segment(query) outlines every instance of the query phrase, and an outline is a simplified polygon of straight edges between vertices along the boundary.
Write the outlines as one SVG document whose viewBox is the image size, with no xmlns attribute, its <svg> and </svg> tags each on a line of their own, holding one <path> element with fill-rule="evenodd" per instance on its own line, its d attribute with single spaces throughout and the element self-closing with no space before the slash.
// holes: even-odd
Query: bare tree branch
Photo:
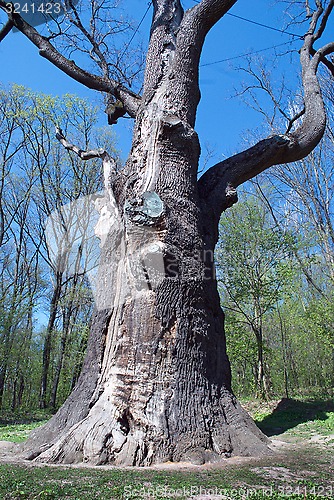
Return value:
<svg viewBox="0 0 334 500">
<path fill-rule="evenodd" d="M 210 206 L 216 219 L 219 220 L 221 212 L 237 201 L 235 190 L 241 184 L 273 165 L 297 161 L 308 155 L 320 141 L 324 133 L 326 125 L 326 114 L 317 73 L 319 63 L 324 56 L 334 51 L 334 42 L 328 44 L 316 51 L 312 58 L 312 47 L 317 26 L 320 20 L 322 33 L 328 19 L 328 8 L 334 6 L 334 0 L 331 0 L 325 13 L 326 17 L 325 24 L 321 17 L 324 12 L 320 1 L 317 10 L 312 15 L 310 22 L 310 27 L 305 37 L 303 46 L 300 52 L 300 61 L 302 69 L 302 81 L 304 93 L 305 112 L 303 122 L 294 132 L 281 135 L 275 135 L 261 141 L 252 147 L 210 168 L 200 179 L 198 184 L 199 194 L 205 204 Z"/>
<path fill-rule="evenodd" d="M 71 143 L 66 139 L 62 131 L 59 127 L 56 127 L 56 137 L 59 141 L 68 151 L 73 151 L 81 159 L 85 161 L 95 158 L 100 158 L 102 159 L 104 178 L 104 185 L 108 192 L 109 196 L 109 200 L 116 208 L 116 203 L 113 191 L 113 182 L 115 181 L 117 174 L 117 165 L 115 159 L 110 156 L 106 150 L 102 149 L 93 150 L 89 150 L 85 151 Z"/>
<path fill-rule="evenodd" d="M 328 19 L 334 7 L 333 2 L 330 2 L 325 10 L 319 27 L 314 37 L 314 41 L 320 39 L 326 27 Z"/>
<path fill-rule="evenodd" d="M 49 39 L 41 35 L 35 28 L 30 25 L 18 14 L 14 13 L 14 9 L 8 9 L 8 2 L 0 0 L 0 8 L 6 12 L 11 23 L 15 27 L 29 39 L 39 50 L 40 55 L 48 60 L 62 71 L 75 80 L 89 88 L 111 94 L 122 101 L 127 112 L 130 116 L 135 117 L 141 101 L 140 97 L 113 79 L 92 74 L 79 67 L 75 62 L 68 59 L 64 56 L 50 43 Z"/>
<path fill-rule="evenodd" d="M 315 288 L 320 295 L 326 298 L 326 295 L 316 283 L 312 277 L 312 276 L 300 255 L 295 245 L 291 245 L 291 249 L 300 266 L 301 269 L 304 274 L 307 281 L 310 284 Z M 270 201 L 262 189 L 260 184 L 257 180 L 253 180 L 253 181 L 260 193 L 268 208 L 275 223 L 277 227 L 279 232 L 283 235 L 284 231 L 282 228 L 282 224 L 277 218 L 272 205 Z"/>
<path fill-rule="evenodd" d="M 246 101 L 246 104 L 258 112 L 264 115 L 271 129 L 274 130 L 274 124 L 277 112 L 278 111 L 287 121 L 288 125 L 288 129 L 285 133 L 289 132 L 295 120 L 299 117 L 299 112 L 297 117 L 290 118 L 289 113 L 282 108 L 281 100 L 285 89 L 284 82 L 284 78 L 282 78 L 282 84 L 279 90 L 279 95 L 276 96 L 271 82 L 270 74 L 263 65 L 261 61 L 258 61 L 256 71 L 252 67 L 252 63 L 251 59 L 248 59 L 248 68 L 241 67 L 239 69 L 252 77 L 256 81 L 255 85 L 248 85 L 243 87 L 241 92 L 237 92 L 236 96 L 242 96 L 246 94 L 251 96 L 251 102 Z M 261 90 L 268 94 L 269 97 L 273 104 L 273 111 L 270 115 L 264 111 L 253 90 Z"/>
<path fill-rule="evenodd" d="M 302 108 L 304 109 L 302 109 L 297 113 L 290 119 L 289 120 L 288 126 L 286 131 L 285 134 L 288 134 L 291 130 L 295 121 L 302 117 L 305 113 L 305 107 Z"/>
<path fill-rule="evenodd" d="M 56 127 L 56 137 L 59 141 L 67 150 L 72 151 L 78 155 L 80 159 L 85 160 L 89 160 L 94 158 L 109 159 L 109 155 L 104 149 L 90 150 L 86 151 L 81 149 L 78 147 L 67 141 L 62 131 L 59 127 Z"/>
<path fill-rule="evenodd" d="M 72 23 L 79 29 L 91 44 L 93 53 L 97 56 L 98 60 L 98 65 L 102 70 L 105 77 L 109 79 L 109 74 L 108 65 L 106 60 L 103 54 L 100 49 L 99 45 L 91 34 L 84 26 L 81 20 L 75 5 L 73 4 L 72 0 L 67 0 L 69 1 L 69 5 L 74 16 L 74 19 L 72 19 Z"/>
<path fill-rule="evenodd" d="M 311 9 L 309 4 L 309 0 L 306 0 L 306 4 L 305 7 L 306 11 L 306 15 L 308 18 L 312 17 Z"/>
<path fill-rule="evenodd" d="M 331 73 L 334 78 L 334 64 L 325 57 L 326 56 L 321 55 L 320 57 L 320 61 L 324 64 Z M 313 57 L 316 53 L 315 49 L 311 49 L 310 53 Z"/>
<path fill-rule="evenodd" d="M 0 42 L 9 34 L 11 30 L 14 26 L 13 22 L 10 20 L 9 19 L 5 25 L 4 25 L 0 31 Z"/>
</svg>

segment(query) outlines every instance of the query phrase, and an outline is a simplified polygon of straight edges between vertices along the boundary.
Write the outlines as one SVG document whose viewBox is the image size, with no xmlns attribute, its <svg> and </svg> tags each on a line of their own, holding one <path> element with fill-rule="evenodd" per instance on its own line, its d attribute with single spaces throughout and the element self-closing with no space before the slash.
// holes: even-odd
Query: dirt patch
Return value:
<svg viewBox="0 0 334 500">
<path fill-rule="evenodd" d="M 17 460 L 17 456 L 18 444 L 7 441 L 0 441 L 0 461 L 3 462 L 11 462 L 15 457 Z"/>
<path fill-rule="evenodd" d="M 316 435 L 311 436 L 310 441 L 313 443 L 317 443 L 328 446 L 333 447 L 334 447 L 334 434 L 328 435 L 329 436 L 324 436 L 320 434 L 316 434 Z"/>
<path fill-rule="evenodd" d="M 289 483 L 303 480 L 303 477 L 293 472 L 289 468 L 283 467 L 259 467 L 253 468 L 250 470 L 265 478 L 277 480 L 283 482 L 287 482 Z"/>
</svg>

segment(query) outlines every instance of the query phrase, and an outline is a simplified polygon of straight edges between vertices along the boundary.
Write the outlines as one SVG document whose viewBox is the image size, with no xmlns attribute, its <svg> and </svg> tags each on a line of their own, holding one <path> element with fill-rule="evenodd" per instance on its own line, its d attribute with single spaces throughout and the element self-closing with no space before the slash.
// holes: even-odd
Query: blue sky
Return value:
<svg viewBox="0 0 334 500">
<path fill-rule="evenodd" d="M 226 16 L 215 27 L 207 38 L 203 51 L 200 71 L 201 101 L 198 112 L 196 127 L 202 145 L 203 159 L 206 155 L 206 144 L 214 153 L 214 157 L 209 160 L 208 166 L 242 149 L 247 130 L 253 131 L 261 127 L 261 115 L 247 107 L 239 98 L 232 98 L 236 88 L 240 87 L 244 74 L 235 68 L 244 65 L 246 61 L 238 56 L 288 42 L 292 38 L 287 35 L 255 25 L 230 16 Z M 101 101 L 99 94 L 88 89 L 72 80 L 39 55 L 37 49 L 19 33 L 11 33 L 0 45 L 0 81 L 5 84 L 15 83 L 23 85 L 33 90 L 58 95 L 73 93 L 97 103 Z M 284 25 L 283 5 L 275 0 L 239 0 L 230 13 L 281 29 Z M 275 72 L 275 77 L 280 80 L 280 70 L 285 69 L 289 86 L 295 87 L 299 70 L 297 53 L 280 58 L 280 69 Z M 119 120 L 118 124 L 113 127 L 118 138 L 118 145 L 125 159 L 131 143 L 131 133 L 130 120 Z M 140 0 L 124 0 L 131 14 L 140 21 L 147 8 L 148 2 Z M 141 39 L 147 41 L 151 16 L 150 11 L 134 41 Z M 258 54 L 268 60 L 268 66 L 271 67 L 275 52 L 270 50 Z M 193 0 L 183 0 L 184 9 L 193 6 Z M 101 105 L 101 122 L 107 124 L 106 116 Z M 231 58 L 235 59 L 211 65 L 206 64 Z M 38 319 L 42 323 L 45 318 L 41 312 Z M 300 43 L 294 43 L 293 47 L 298 48 Z"/>
<path fill-rule="evenodd" d="M 202 99 L 199 108 L 196 128 L 199 134 L 204 157 L 207 144 L 214 152 L 217 160 L 238 151 L 242 147 L 243 137 L 247 129 L 253 130 L 259 126 L 262 120 L 259 114 L 244 105 L 239 98 L 231 98 L 245 76 L 233 67 L 245 64 L 242 58 L 206 66 L 206 64 L 260 50 L 292 40 L 288 35 L 254 25 L 230 16 L 225 16 L 216 26 L 208 36 L 201 60 L 200 79 Z M 39 56 L 35 47 L 19 33 L 10 33 L 0 45 L 1 74 L 0 79 L 3 83 L 18 83 L 37 91 L 58 95 L 65 93 L 72 93 L 88 98 L 94 102 L 99 102 L 98 94 L 73 81 L 50 63 Z M 281 29 L 284 25 L 283 9 L 284 5 L 276 1 L 255 0 L 251 2 L 247 0 L 239 0 L 230 13 Z M 121 120 L 114 128 L 118 138 L 118 144 L 125 159 L 131 141 L 130 120 Z M 296 84 L 296 66 L 299 57 L 295 54 L 292 58 L 287 54 L 279 63 L 286 67 L 291 86 Z M 124 2 L 133 16 L 139 20 L 147 8 L 148 3 L 140 0 L 129 0 Z M 150 11 L 136 37 L 147 41 L 151 13 Z M 260 57 L 268 58 L 270 67 L 274 54 L 274 50 L 261 52 Z M 193 0 L 183 0 L 184 9 L 194 5 Z M 298 48 L 299 44 L 295 42 L 292 47 Z"/>
</svg>

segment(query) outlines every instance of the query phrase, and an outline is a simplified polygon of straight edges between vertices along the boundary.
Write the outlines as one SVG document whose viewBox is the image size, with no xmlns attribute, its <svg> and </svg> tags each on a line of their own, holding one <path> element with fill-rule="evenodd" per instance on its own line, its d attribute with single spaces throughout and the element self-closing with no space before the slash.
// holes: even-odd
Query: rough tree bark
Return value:
<svg viewBox="0 0 334 500">
<path fill-rule="evenodd" d="M 107 196 L 98 202 L 104 214 L 117 214 L 109 219 L 110 232 L 102 248 L 101 295 L 105 305 L 95 312 L 85 362 L 76 387 L 64 405 L 45 427 L 34 432 L 24 447 L 25 456 L 38 461 L 71 463 L 83 461 L 95 464 L 146 465 L 159 462 L 188 460 L 197 464 L 235 455 L 257 455 L 270 452 L 267 441 L 233 395 L 229 362 L 226 354 L 224 321 L 214 276 L 213 253 L 218 233 L 218 224 L 221 213 L 237 201 L 236 187 L 272 165 L 294 161 L 304 157 L 318 144 L 324 132 L 326 117 L 317 76 L 318 66 L 334 48 L 334 42 L 314 51 L 313 44 L 321 36 L 334 3 L 330 0 L 323 9 L 319 4 L 313 15 L 300 54 L 305 100 L 305 111 L 302 125 L 292 132 L 267 138 L 246 151 L 215 165 L 197 180 L 200 145 L 194 126 L 199 99 L 198 70 L 201 49 L 208 31 L 235 4 L 237 0 L 204 0 L 184 13 L 179 0 L 153 0 L 154 9 L 142 96 L 137 96 L 110 78 L 90 74 L 65 58 L 43 37 L 16 14 L 9 13 L 9 20 L 39 48 L 41 54 L 66 73 L 89 87 L 113 95 L 135 121 L 132 147 L 125 169 L 117 174 L 107 153 L 100 151 L 85 152 L 68 143 L 59 130 L 58 137 L 64 145 L 85 159 L 100 155 L 104 165 Z M 165 266 L 165 278 L 155 285 L 146 274 L 147 286 L 127 292 L 132 277 L 128 269 L 115 268 L 115 240 L 125 238 L 128 253 L 143 245 L 143 238 L 148 238 L 148 246 L 162 248 Z M 153 218 L 144 210 L 148 192 L 163 209 Z"/>
</svg>

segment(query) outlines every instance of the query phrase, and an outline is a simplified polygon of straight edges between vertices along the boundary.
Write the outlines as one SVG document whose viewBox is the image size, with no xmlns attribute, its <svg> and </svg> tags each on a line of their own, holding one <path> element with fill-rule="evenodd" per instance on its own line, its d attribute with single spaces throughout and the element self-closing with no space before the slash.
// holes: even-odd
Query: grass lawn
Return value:
<svg viewBox="0 0 334 500">
<path fill-rule="evenodd" d="M 188 468 L 172 465 L 164 468 L 134 469 L 122 469 L 103 467 L 82 467 L 15 465 L 7 463 L 0 464 L 0 499 L 57 499 L 88 500 L 99 499 L 103 500 L 122 499 L 169 499 L 173 498 L 188 499 L 258 499 L 270 498 L 275 499 L 311 499 L 334 498 L 334 406 L 332 402 L 283 400 L 278 403 L 266 404 L 254 402 L 245 404 L 263 431 L 270 437 L 281 442 L 276 455 L 262 459 L 250 459 L 234 458 L 226 460 L 223 465 L 195 467 Z M 17 423 L 0 421 L 0 440 L 20 441 L 25 438 L 29 430 L 42 422 L 30 422 L 26 421 Z"/>
</svg>

